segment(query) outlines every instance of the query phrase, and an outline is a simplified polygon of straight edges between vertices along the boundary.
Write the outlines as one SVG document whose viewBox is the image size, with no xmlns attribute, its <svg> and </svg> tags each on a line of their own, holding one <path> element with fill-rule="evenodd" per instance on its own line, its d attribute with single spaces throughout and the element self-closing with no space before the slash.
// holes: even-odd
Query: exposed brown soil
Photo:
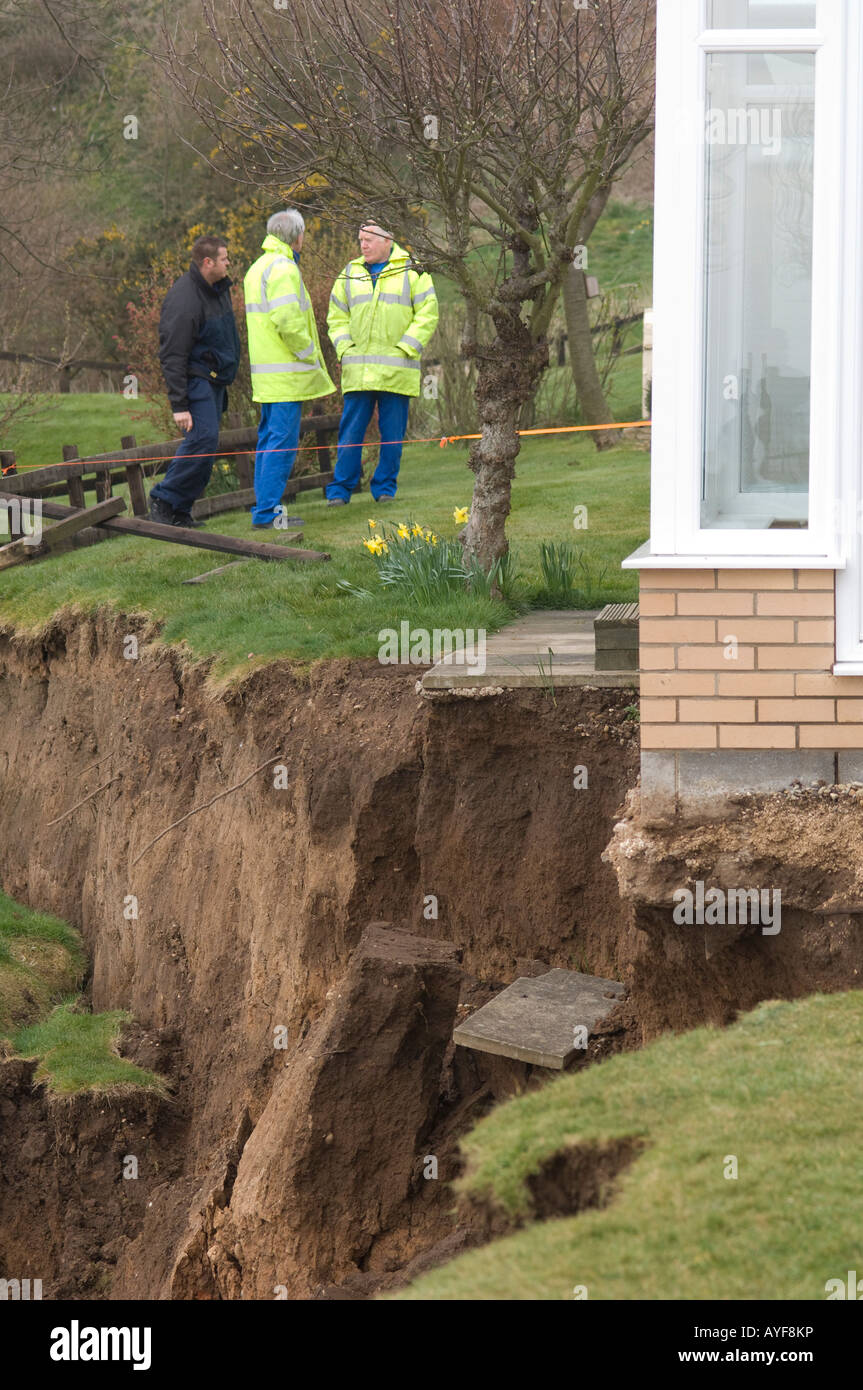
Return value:
<svg viewBox="0 0 863 1390">
<path fill-rule="evenodd" d="M 601 854 L 636 767 L 637 727 L 624 716 L 627 692 L 510 692 L 491 699 L 426 701 L 416 690 L 417 675 L 367 662 L 328 663 L 301 680 L 284 663 L 257 672 L 240 689 L 214 696 L 203 666 L 184 665 L 178 652 L 147 645 L 153 634 L 142 622 L 101 615 L 90 621 L 66 616 L 39 642 L 0 635 L 0 831 L 2 882 L 7 893 L 80 926 L 92 961 L 92 1007 L 130 1009 L 136 1020 L 124 1053 L 170 1077 L 174 1098 L 151 1113 L 135 1149 L 112 1128 L 101 1141 L 113 1157 L 97 1179 L 51 1150 L 64 1178 L 38 1170 L 11 1185 L 4 1178 L 28 1132 L 55 1124 L 48 1102 L 16 1073 L 14 1112 L 28 1095 L 25 1124 L 3 1117 L 7 1158 L 0 1175 L 0 1264 L 26 1260 L 48 1296 L 219 1297 L 272 1297 L 278 1285 L 291 1297 L 365 1296 L 469 1241 L 471 1232 L 454 1227 L 448 1181 L 458 1172 L 457 1138 L 495 1100 L 545 1078 L 520 1065 L 451 1047 L 453 1023 L 523 971 L 563 965 L 609 975 L 622 968 L 627 916 Z M 403 941 L 392 971 L 358 943 L 375 920 L 459 954 L 457 964 L 417 970 Z M 100 1181 L 122 1194 L 124 1221 L 106 1198 L 103 1224 L 70 1263 L 60 1237 L 65 1202 L 74 1213 L 99 1200 Z M 288 790 L 276 788 L 271 768 L 164 837 L 133 868 L 132 860 L 165 826 L 237 782 L 277 751 L 287 769 Z M 617 1024 L 592 1040 L 589 1059 L 640 1041 L 634 1027 Z M 137 1185 L 117 1174 L 116 1145 L 140 1158 Z M 55 827 L 46 824 L 118 773 L 119 778 Z M 124 660 L 124 638 L 135 632 L 141 658 Z M 573 789 L 574 766 L 588 766 L 589 787 Z M 40 1206 L 46 1183 L 58 1193 L 50 1216 Z M 423 1177 L 424 1157 L 437 1158 L 438 1179 Z M 137 921 L 123 916 L 131 894 L 137 899 Z M 319 1047 L 342 1054 L 323 1067 Z"/>
<path fill-rule="evenodd" d="M 363 662 L 326 663 L 301 680 L 283 662 L 252 675 L 239 689 L 214 694 L 205 668 L 155 644 L 144 622 L 105 616 L 60 619 L 40 642 L 0 633 L 0 880 L 7 893 L 80 927 L 92 961 L 92 1007 L 132 1011 L 123 1054 L 168 1076 L 173 1098 L 113 1106 L 86 1100 L 64 1109 L 32 1087 L 32 1067 L 14 1059 L 0 1061 L 0 1275 L 42 1278 L 46 1297 L 223 1298 L 366 1298 L 489 1236 L 487 1213 L 452 1210 L 459 1137 L 495 1100 L 547 1081 L 550 1073 L 452 1046 L 453 1024 L 519 975 L 565 966 L 624 981 L 630 992 L 575 1065 L 589 1065 L 662 1030 L 727 1019 L 762 998 L 853 986 L 860 956 L 857 803 L 824 799 L 814 808 L 753 808 L 729 825 L 647 832 L 631 811 L 614 827 L 637 773 L 637 726 L 626 717 L 629 691 L 512 691 L 486 698 L 422 698 L 413 672 Z M 782 935 L 707 942 L 695 929 L 670 927 L 671 892 L 696 877 L 739 884 L 741 863 L 760 876 L 784 873 Z M 602 1201 L 627 1153 L 562 1158 L 536 1179 L 538 1215 Z M 136 855 L 165 827 L 240 781 L 277 752 L 287 771 L 287 790 L 276 786 L 272 767 L 170 832 L 132 866 Z M 116 775 L 111 784 L 53 828 L 47 823 Z M 124 636 L 137 633 L 141 658 L 124 660 Z M 123 1156 L 138 1157 L 138 1179 L 123 1178 Z M 588 789 L 573 788 L 574 767 L 588 768 Z M 123 916 L 134 894 L 138 919 Z"/>
<path fill-rule="evenodd" d="M 687 1027 L 695 1019 L 722 1025 L 766 998 L 788 998 L 860 987 L 863 977 L 863 789 L 822 787 L 819 791 L 798 789 L 765 798 L 740 798 L 734 818 L 697 826 L 647 827 L 639 818 L 639 794 L 631 793 L 626 816 L 618 822 L 606 856 L 617 872 L 621 893 L 633 911 L 637 933 L 644 944 L 632 959 L 631 991 L 646 1038 L 665 1028 Z M 674 892 L 693 888 L 700 879 L 706 888 L 775 890 L 781 895 L 780 933 L 766 936 L 759 925 L 676 925 L 673 919 Z"/>
</svg>

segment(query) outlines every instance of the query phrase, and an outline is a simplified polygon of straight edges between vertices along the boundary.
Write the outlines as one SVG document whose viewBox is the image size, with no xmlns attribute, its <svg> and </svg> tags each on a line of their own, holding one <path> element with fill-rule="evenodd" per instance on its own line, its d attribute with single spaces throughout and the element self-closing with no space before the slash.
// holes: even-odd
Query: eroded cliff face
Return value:
<svg viewBox="0 0 863 1390">
<path fill-rule="evenodd" d="M 472 1237 L 453 1225 L 446 1181 L 456 1173 L 456 1137 L 496 1097 L 527 1081 L 526 1070 L 451 1047 L 453 1020 L 538 960 L 629 981 L 642 942 L 602 855 L 624 795 L 635 779 L 637 729 L 623 716 L 629 694 L 605 691 L 511 692 L 488 699 L 425 699 L 416 691 L 416 675 L 368 662 L 327 663 L 300 680 L 284 663 L 265 668 L 228 693 L 211 690 L 206 669 L 159 645 L 143 621 L 106 615 L 62 618 L 38 640 L 0 633 L 0 878 L 7 893 L 80 927 L 92 960 L 92 1007 L 133 1012 L 125 1054 L 166 1071 L 174 1089 L 170 1103 L 151 1103 L 132 1142 L 122 1137 L 121 1114 L 106 1106 L 85 1161 L 51 1144 L 55 1218 L 41 1219 L 44 1170 L 0 1186 L 0 1256 L 30 1254 L 49 1296 L 204 1297 L 315 1297 L 335 1285 L 363 1295 Z M 14 1165 L 29 1126 L 57 1127 L 56 1110 L 10 1060 L 2 1111 L 4 1163 Z M 590 1055 L 640 1043 L 643 1029 L 626 1005 Z M 63 1211 L 74 1226 L 84 1202 L 93 1219 L 73 1261 L 64 1252 Z M 138 1158 L 137 1188 L 117 1170 L 119 1147 Z M 163 829 L 214 797 L 218 800 L 147 847 Z M 574 766 L 588 768 L 588 788 L 573 788 Z M 385 937 L 362 936 L 373 921 L 391 924 Z M 438 1158 L 438 1180 L 422 1175 L 427 1155 Z M 40 1110 L 19 1124 L 25 1094 Z M 100 1182 L 112 1188 L 99 1226 Z M 139 658 L 126 660 L 129 634 L 138 637 Z"/>
<path fill-rule="evenodd" d="M 734 817 L 704 825 L 652 826 L 642 817 L 639 791 L 629 793 L 625 815 L 617 824 L 604 858 L 615 869 L 621 895 L 632 911 L 636 933 L 643 944 L 632 956 L 629 980 L 633 999 L 644 999 L 647 1031 L 690 1026 L 695 1021 L 723 1025 L 763 1000 L 858 988 L 863 976 L 863 787 L 796 788 L 770 797 L 739 798 Z M 754 901 L 750 896 L 744 922 L 738 903 L 754 889 L 758 895 L 760 920 L 753 921 Z M 688 889 L 692 902 L 678 895 Z"/>
</svg>

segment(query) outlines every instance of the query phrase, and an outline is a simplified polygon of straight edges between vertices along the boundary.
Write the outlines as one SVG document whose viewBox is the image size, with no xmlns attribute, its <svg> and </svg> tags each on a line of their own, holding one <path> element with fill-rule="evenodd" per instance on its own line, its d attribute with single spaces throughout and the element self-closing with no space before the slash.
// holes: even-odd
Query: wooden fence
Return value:
<svg viewBox="0 0 863 1390">
<path fill-rule="evenodd" d="M 96 503 L 112 498 L 114 484 L 127 484 L 134 517 L 146 516 L 148 506 L 145 479 L 165 472 L 182 440 L 176 439 L 139 446 L 133 436 L 123 436 L 119 452 L 80 457 L 77 445 L 63 445 L 63 462 L 17 473 L 14 453 L 0 451 L 3 492 L 8 495 L 45 498 L 68 496 L 69 505 L 77 509 L 86 507 L 85 492 L 94 490 Z M 253 505 L 254 453 L 257 441 L 257 428 L 241 426 L 237 415 L 228 414 L 218 440 L 217 456 L 234 456 L 241 489 L 197 500 L 192 510 L 198 520 Z M 301 437 L 313 432 L 323 468 L 313 473 L 290 477 L 282 500 L 294 499 L 299 492 L 321 487 L 324 492 L 333 478 L 330 449 L 339 425 L 339 416 L 319 414 L 312 409 L 302 416 Z"/>
</svg>

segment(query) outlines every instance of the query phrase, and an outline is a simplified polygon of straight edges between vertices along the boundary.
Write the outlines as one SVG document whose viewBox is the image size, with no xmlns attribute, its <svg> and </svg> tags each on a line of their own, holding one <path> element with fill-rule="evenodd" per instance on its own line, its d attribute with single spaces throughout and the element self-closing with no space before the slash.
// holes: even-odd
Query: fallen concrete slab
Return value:
<svg viewBox="0 0 863 1390">
<path fill-rule="evenodd" d="M 620 982 L 562 969 L 555 969 L 536 978 L 520 978 L 455 1029 L 453 1039 L 457 1045 L 553 1069 L 563 1069 L 578 1051 L 584 1051 L 590 1031 L 609 1014 L 626 995 L 625 987 Z"/>
</svg>

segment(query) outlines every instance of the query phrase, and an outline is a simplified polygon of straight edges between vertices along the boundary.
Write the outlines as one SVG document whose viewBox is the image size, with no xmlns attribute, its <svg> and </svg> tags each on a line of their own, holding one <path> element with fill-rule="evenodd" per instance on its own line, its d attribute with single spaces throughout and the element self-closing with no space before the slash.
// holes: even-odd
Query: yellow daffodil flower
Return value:
<svg viewBox="0 0 863 1390">
<path fill-rule="evenodd" d="M 406 539 L 410 537 L 410 529 L 402 522 L 397 529 L 397 534 L 402 538 Z"/>
<path fill-rule="evenodd" d="M 369 527 L 373 529 L 376 528 L 377 523 L 374 519 L 369 519 L 368 522 Z"/>
<path fill-rule="evenodd" d="M 466 524 L 469 518 L 469 507 L 455 507 L 453 514 L 453 518 L 456 524 Z"/>
<path fill-rule="evenodd" d="M 415 536 L 421 536 L 423 530 L 422 526 L 418 524 L 414 524 L 412 528 L 411 534 Z"/>
</svg>

